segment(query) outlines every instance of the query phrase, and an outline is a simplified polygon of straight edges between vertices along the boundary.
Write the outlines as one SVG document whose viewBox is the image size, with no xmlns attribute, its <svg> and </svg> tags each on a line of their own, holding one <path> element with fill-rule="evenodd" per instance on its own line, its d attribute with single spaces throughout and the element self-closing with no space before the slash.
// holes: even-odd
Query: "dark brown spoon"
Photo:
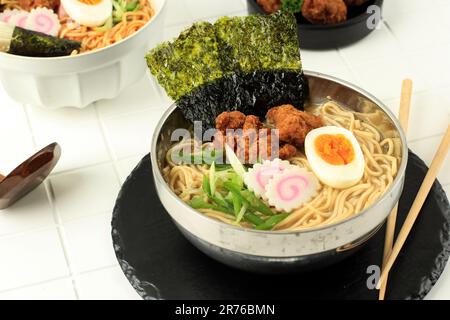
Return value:
<svg viewBox="0 0 450 320">
<path fill-rule="evenodd" d="M 43 182 L 54 168 L 59 160 L 61 155 L 61 147 L 56 143 L 52 143 L 35 154 L 20 165 L 9 174 L 6 177 L 0 174 L 0 210 L 8 208 Z"/>
</svg>

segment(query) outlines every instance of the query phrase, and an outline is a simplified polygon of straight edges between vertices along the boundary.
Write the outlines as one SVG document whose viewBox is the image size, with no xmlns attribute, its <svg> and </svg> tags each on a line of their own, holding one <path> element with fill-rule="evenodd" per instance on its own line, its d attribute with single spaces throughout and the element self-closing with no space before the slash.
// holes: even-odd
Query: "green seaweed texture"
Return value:
<svg viewBox="0 0 450 320">
<path fill-rule="evenodd" d="M 81 44 L 80 42 L 50 36 L 43 33 L 27 30 L 20 27 L 15 27 L 12 37 L 11 43 L 8 52 L 12 54 L 35 57 L 53 57 L 70 55 L 75 50 L 80 50 Z"/>
<path fill-rule="evenodd" d="M 290 14 L 273 14 L 266 18 L 261 16 L 235 17 L 224 17 L 219 19 L 215 24 L 216 34 L 222 49 L 222 59 L 225 68 L 248 73 L 260 70 L 282 69 L 293 70 L 300 70 L 302 66 L 300 56 L 298 41 L 296 20 L 294 16 Z"/>
<path fill-rule="evenodd" d="M 213 24 L 206 22 L 196 23 L 171 42 L 165 42 L 149 52 L 146 58 L 151 72 L 188 119 L 192 121 L 203 120 L 204 129 L 214 126 L 214 118 L 223 111 L 239 110 L 247 114 L 252 114 L 264 117 L 268 108 L 282 104 L 289 103 L 302 110 L 307 94 L 307 84 L 302 69 L 295 15 L 288 13 L 278 12 L 271 15 L 259 15 L 244 17 L 222 17 Z"/>
<path fill-rule="evenodd" d="M 206 22 L 196 23 L 187 30 L 183 31 L 177 39 L 173 43 L 165 42 L 150 52 L 147 56 L 147 63 L 153 75 L 155 75 L 160 83 L 165 89 L 170 97 L 176 100 L 193 89 L 201 85 L 219 78 L 223 76 L 219 54 L 219 49 L 213 25 Z"/>
</svg>

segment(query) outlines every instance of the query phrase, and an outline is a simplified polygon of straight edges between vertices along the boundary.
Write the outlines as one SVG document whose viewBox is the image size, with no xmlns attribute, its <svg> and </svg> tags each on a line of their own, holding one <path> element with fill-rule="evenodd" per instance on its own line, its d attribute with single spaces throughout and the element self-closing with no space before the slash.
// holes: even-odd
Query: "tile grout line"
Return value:
<svg viewBox="0 0 450 320">
<path fill-rule="evenodd" d="M 30 117 L 28 109 L 26 104 L 21 104 L 25 117 L 29 132 L 30 132 L 31 137 L 34 150 L 37 151 L 37 144 L 36 139 L 34 135 L 34 132 Z"/>
<path fill-rule="evenodd" d="M 11 292 L 17 290 L 29 288 L 36 286 L 44 285 L 49 283 L 61 280 L 70 279 L 72 282 L 72 286 L 73 284 L 75 275 L 76 276 L 82 276 L 87 274 L 111 269 L 115 268 L 119 266 L 118 263 L 114 263 L 116 264 L 112 264 L 87 270 L 67 276 L 62 276 L 45 280 L 26 284 L 4 290 L 0 290 L 0 294 Z M 75 291 L 77 300 L 80 300 L 79 295 Z"/>
<path fill-rule="evenodd" d="M 79 276 L 82 276 L 91 273 L 107 270 L 115 268 L 120 266 L 118 262 L 116 262 L 116 263 L 104 266 L 98 267 L 91 269 L 83 271 L 80 272 L 75 275 Z"/>
<path fill-rule="evenodd" d="M 339 48 L 335 48 L 341 58 L 344 62 L 346 67 L 350 72 L 353 77 L 359 82 L 357 86 L 365 90 L 370 92 L 370 90 L 365 89 L 365 83 L 359 75 L 359 73 L 354 70 L 353 66 L 361 66 L 365 64 L 361 62 L 354 64 L 350 63 L 349 61 L 341 51 Z M 421 89 L 417 90 L 416 88 L 414 91 L 414 95 L 421 95 L 429 93 L 435 90 L 442 90 L 448 87 L 442 84 L 442 86 L 426 88 Z M 399 99 L 399 97 L 378 97 L 386 106 L 388 101 L 395 101 Z M 423 137 L 416 139 L 415 138 L 414 142 L 422 139 L 426 139 L 432 137 L 432 136 Z M 402 54 L 404 54 L 403 49 L 399 47 Z M 377 58 L 370 60 L 379 60 Z M 395 38 L 396 41 L 398 45 L 398 40 Z M 385 21 L 383 19 L 383 24 Z"/>
<path fill-rule="evenodd" d="M 91 164 L 86 165 L 81 167 L 72 168 L 53 173 L 49 176 L 51 178 L 60 176 L 74 173 L 81 170 L 95 168 L 93 167 L 100 166 L 110 164 L 114 161 L 110 159 L 110 160 L 103 161 Z M 120 161 L 129 159 L 135 157 L 142 157 L 142 154 L 133 154 L 121 157 L 117 157 L 117 161 L 119 162 Z"/>
<path fill-rule="evenodd" d="M 62 243 L 63 249 L 64 254 L 67 265 L 69 271 L 69 275 L 71 279 L 73 288 L 75 293 L 76 299 L 79 300 L 79 294 L 77 286 L 74 277 L 74 272 L 70 260 L 69 250 L 68 246 L 63 230 L 63 225 L 61 217 L 59 211 L 56 207 L 55 203 L 55 198 L 53 186 L 49 181 L 46 189 L 50 196 L 50 202 L 53 209 L 54 218 L 57 224 L 57 228 L 61 243 Z"/>
<path fill-rule="evenodd" d="M 109 140 L 107 136 L 106 127 L 101 116 L 96 102 L 94 102 L 93 105 L 96 115 L 98 124 L 102 135 L 103 141 L 106 146 L 107 151 L 110 158 L 112 162 L 113 169 L 117 180 L 119 184 L 119 186 L 122 186 L 122 182 L 121 177 L 119 170 L 117 158 L 113 151 L 112 147 Z M 111 241 L 110 245 L 113 246 L 111 235 L 110 236 L 110 241 Z M 102 270 L 104 269 L 100 269 L 98 270 Z"/>
<path fill-rule="evenodd" d="M 91 105 L 94 109 L 96 115 L 97 123 L 101 132 L 102 138 L 107 150 L 109 156 L 113 167 L 114 173 L 119 184 L 120 187 L 122 184 L 120 173 L 119 171 L 117 158 L 113 151 L 112 147 L 109 140 L 107 136 L 106 127 L 100 114 L 99 109 L 96 102 L 95 102 Z M 105 270 L 113 267 L 102 267 L 104 268 L 99 268 L 96 270 L 91 270 L 88 272 L 93 272 L 99 270 Z M 110 239 L 111 241 L 111 245 L 113 245 L 112 243 L 112 239 Z M 83 275 L 83 272 L 79 273 Z M 117 263 L 118 265 L 118 260 Z M 114 267 L 116 266 L 115 264 Z"/>
<path fill-rule="evenodd" d="M 57 281 L 66 279 L 70 279 L 70 276 L 63 276 L 59 277 L 53 278 L 50 279 L 36 282 L 22 285 L 4 290 L 0 290 L 0 294 L 11 292 L 17 290 L 34 287 L 35 286 L 43 285 L 49 283 Z"/>
<path fill-rule="evenodd" d="M 181 26 L 185 26 L 185 28 L 187 28 L 195 22 L 206 21 L 213 19 L 217 19 L 224 16 L 230 16 L 247 15 L 248 13 L 245 7 L 243 9 L 239 10 L 230 11 L 222 14 L 223 15 L 210 15 L 202 16 L 190 17 L 192 18 L 184 21 L 179 21 L 175 23 L 164 24 L 164 29 L 177 27 Z"/>
<path fill-rule="evenodd" d="M 73 272 L 70 260 L 66 241 L 63 234 L 61 223 L 61 219 L 55 204 L 55 198 L 53 188 L 51 183 L 48 178 L 44 183 L 45 188 L 47 197 L 51 207 L 53 219 L 55 224 L 56 224 L 56 228 L 62 249 L 67 268 L 70 276 L 72 280 L 72 287 L 74 291 L 77 301 L 79 297 L 78 291 L 73 278 L 72 279 Z M 37 148 L 37 144 L 36 140 L 28 109 L 24 106 L 24 110 L 30 132 L 31 132 L 33 144 L 35 149 Z"/>
<path fill-rule="evenodd" d="M 34 132 L 27 106 L 26 104 L 20 104 L 22 108 L 30 135 L 32 140 L 34 150 L 36 151 L 37 145 L 36 139 L 34 135 Z"/>
<path fill-rule="evenodd" d="M 382 20 L 382 22 L 383 24 L 391 35 L 395 40 L 401 53 L 404 54 L 406 53 L 397 36 L 390 26 L 388 22 L 384 17 Z"/>
<path fill-rule="evenodd" d="M 100 166 L 110 164 L 114 161 L 111 159 L 109 160 L 103 161 L 91 164 L 85 165 L 81 167 L 72 168 L 53 173 L 49 176 L 50 178 L 57 177 L 62 175 L 71 174 L 81 170 L 95 168 L 93 167 Z M 119 161 L 129 159 L 135 157 L 142 157 L 142 155 L 140 154 L 131 154 L 133 155 L 129 155 L 122 157 L 117 157 L 117 161 Z"/>
<path fill-rule="evenodd" d="M 102 138 L 105 145 L 113 167 L 114 173 L 119 184 L 120 187 L 122 184 L 120 177 L 120 174 L 118 166 L 118 160 L 115 154 L 114 153 L 109 140 L 107 137 L 106 127 L 102 119 L 96 102 L 94 102 L 93 105 L 98 125 L 101 132 Z"/>
<path fill-rule="evenodd" d="M 412 139 L 408 141 L 408 144 L 420 142 L 424 140 L 427 140 L 439 137 L 441 137 L 445 134 L 444 130 L 443 132 L 435 134 L 428 136 L 423 137 L 415 139 Z"/>
<path fill-rule="evenodd" d="M 120 186 L 122 185 L 122 181 L 119 168 L 118 161 L 136 156 L 143 156 L 141 155 L 130 155 L 122 158 L 117 156 L 114 152 L 110 140 L 109 140 L 105 123 L 96 102 L 93 103 L 93 104 L 99 126 L 101 133 L 114 169 L 115 174 Z M 159 100 L 162 101 L 165 99 L 161 91 L 161 87 L 152 81 L 152 86 L 156 89 L 155 92 L 159 97 Z M 151 108 L 149 107 L 148 109 L 140 110 L 133 112 L 129 112 L 125 115 L 136 114 L 146 111 Z M 124 116 L 124 114 L 120 114 L 122 115 L 116 115 L 107 118 L 111 118 Z M 145 76 L 150 77 L 151 75 L 147 69 Z"/>
<path fill-rule="evenodd" d="M 355 72 L 351 65 L 339 48 L 335 48 L 335 50 L 338 54 L 341 59 L 344 63 L 345 66 L 352 76 L 359 82 L 358 85 L 361 88 L 363 84 L 365 87 L 365 85 L 362 80 L 359 76 L 357 72 Z"/>
<path fill-rule="evenodd" d="M 68 174 L 74 173 L 74 172 L 86 169 L 90 169 L 94 167 L 99 166 L 105 165 L 111 163 L 111 160 L 107 160 L 99 162 L 85 165 L 84 165 L 80 167 L 76 167 L 64 170 L 59 171 L 54 173 L 52 173 L 50 177 L 55 177 Z"/>
<path fill-rule="evenodd" d="M 23 231 L 15 232 L 7 234 L 0 235 L 0 240 L 5 239 L 17 237 L 24 236 L 28 234 L 40 232 L 49 229 L 56 227 L 63 227 L 68 224 L 76 223 L 84 219 L 94 218 L 97 217 L 106 215 L 110 215 L 110 212 L 99 212 L 101 213 L 97 213 L 86 216 L 82 216 L 74 218 L 69 219 L 64 222 L 58 223 L 54 221 L 53 224 L 40 226 Z"/>
<path fill-rule="evenodd" d="M 0 240 L 8 239 L 25 236 L 31 234 L 40 232 L 52 229 L 58 226 L 53 220 L 53 223 L 49 225 L 46 225 L 37 227 L 27 230 L 16 232 L 11 233 L 7 234 L 4 234 L 0 236 Z"/>
<path fill-rule="evenodd" d="M 383 24 L 387 30 L 389 32 L 396 42 L 398 46 L 399 52 L 403 58 L 407 60 L 407 65 L 409 69 L 410 67 L 410 63 L 408 60 L 411 54 L 411 52 L 404 48 L 404 47 L 394 31 L 391 27 L 389 22 L 388 21 L 388 20 L 383 18 L 382 22 Z M 441 89 L 441 87 L 439 86 L 433 89 L 431 85 L 430 88 L 426 89 L 425 88 L 421 90 L 414 90 L 414 94 L 422 94 L 425 92 L 433 90 L 437 90 Z M 442 84 L 442 88 L 446 86 Z M 431 83 L 427 83 L 428 86 Z M 419 76 L 422 77 L 422 75 Z"/>
<path fill-rule="evenodd" d="M 99 117 L 101 117 L 107 119 L 114 119 L 128 116 L 132 116 L 137 114 L 146 112 L 151 111 L 156 108 L 159 108 L 155 106 L 151 106 L 153 107 L 147 107 L 137 110 L 132 111 L 128 111 L 121 113 L 106 115 L 101 115 L 99 111 Z"/>
<path fill-rule="evenodd" d="M 217 19 L 226 16 L 234 16 L 239 14 L 243 14 L 247 15 L 248 13 L 246 9 L 247 8 L 242 8 L 238 10 L 236 10 L 223 12 L 219 14 L 208 15 L 192 16 L 192 14 L 190 14 L 192 19 L 185 22 L 193 24 L 192 23 L 196 22 L 203 21 L 208 21 L 213 19 Z M 170 24 L 173 26 L 181 24 L 182 23 L 178 23 L 176 24 Z"/>
</svg>

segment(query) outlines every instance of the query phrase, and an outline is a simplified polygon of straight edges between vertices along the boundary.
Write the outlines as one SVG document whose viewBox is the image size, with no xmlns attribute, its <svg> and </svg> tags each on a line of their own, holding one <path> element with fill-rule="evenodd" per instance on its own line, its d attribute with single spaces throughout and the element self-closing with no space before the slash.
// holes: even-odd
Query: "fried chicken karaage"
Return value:
<svg viewBox="0 0 450 320">
<path fill-rule="evenodd" d="M 216 148 L 223 148 L 225 143 L 233 147 L 239 158 L 245 161 L 245 163 L 254 163 L 262 158 L 263 160 L 278 157 L 282 159 L 288 159 L 294 156 L 297 152 L 297 147 L 284 142 L 280 144 L 280 140 L 277 135 L 277 140 L 272 141 L 272 134 L 277 134 L 272 129 L 265 127 L 261 121 L 257 116 L 251 115 L 246 116 L 237 110 L 232 112 L 225 112 L 219 115 L 216 119 L 216 127 L 217 131 L 214 137 L 214 143 Z M 234 130 L 234 132 L 227 132 L 227 130 Z"/>
<path fill-rule="evenodd" d="M 281 0 L 256 0 L 257 3 L 262 7 L 265 12 L 269 13 L 273 13 L 277 11 L 281 8 Z"/>
<path fill-rule="evenodd" d="M 304 0 L 302 8 L 302 16 L 310 22 L 314 24 L 334 24 L 346 21 L 347 17 L 347 6 L 343 0 Z"/>
<path fill-rule="evenodd" d="M 321 117 L 303 112 L 290 105 L 282 105 L 282 106 L 271 108 L 266 115 L 267 121 L 275 126 L 279 131 L 279 136 L 280 142 L 291 144 L 297 147 L 301 147 L 305 140 L 307 134 L 312 130 L 324 126 L 323 121 Z"/>
</svg>

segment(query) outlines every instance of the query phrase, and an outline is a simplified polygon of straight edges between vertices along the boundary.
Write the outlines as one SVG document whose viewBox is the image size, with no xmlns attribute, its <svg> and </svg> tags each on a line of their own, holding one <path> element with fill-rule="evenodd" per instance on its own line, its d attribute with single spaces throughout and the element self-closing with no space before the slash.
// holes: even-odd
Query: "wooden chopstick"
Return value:
<svg viewBox="0 0 450 320">
<path fill-rule="evenodd" d="M 402 85 L 402 91 L 400 104 L 399 119 L 401 126 L 405 133 L 408 131 L 409 123 L 409 118 L 411 101 L 412 93 L 413 82 L 409 79 L 404 79 Z"/>
<path fill-rule="evenodd" d="M 406 134 L 408 129 L 409 123 L 409 118 L 411 101 L 412 93 L 412 80 L 408 79 L 404 79 L 402 84 L 401 99 L 400 103 L 399 118 L 400 123 L 403 130 Z M 395 231 L 398 209 L 398 202 L 388 217 L 386 227 L 385 241 L 384 245 L 383 262 L 382 266 L 384 270 L 387 261 L 392 251 L 394 240 Z M 379 300 L 384 300 L 387 286 L 387 280 L 381 284 L 381 287 L 379 293 Z"/>
<path fill-rule="evenodd" d="M 431 189 L 440 169 L 442 166 L 450 148 L 450 125 L 449 125 L 438 149 L 426 176 L 413 203 L 408 215 L 402 227 L 385 267 L 377 284 L 377 288 L 380 288 L 382 283 L 386 281 L 389 273 L 410 232 Z"/>
</svg>

